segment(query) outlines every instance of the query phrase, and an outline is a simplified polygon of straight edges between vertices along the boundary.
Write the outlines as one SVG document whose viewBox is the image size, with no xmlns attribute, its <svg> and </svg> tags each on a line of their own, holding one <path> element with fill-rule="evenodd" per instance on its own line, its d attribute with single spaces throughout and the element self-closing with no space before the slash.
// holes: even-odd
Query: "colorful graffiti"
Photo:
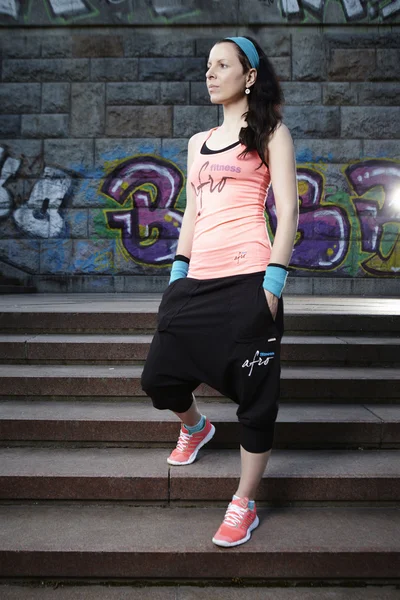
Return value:
<svg viewBox="0 0 400 600">
<path fill-rule="evenodd" d="M 308 269 L 324 271 L 338 268 L 345 260 L 348 249 L 350 223 L 345 210 L 340 206 L 327 203 L 325 197 L 325 178 L 316 168 L 298 167 L 297 174 L 300 208 L 298 234 L 292 258 L 291 265 L 301 269 Z M 267 197 L 267 210 L 271 224 L 271 229 L 275 232 L 277 224 L 273 192 L 272 188 Z"/>
<path fill-rule="evenodd" d="M 400 11 L 400 4 L 399 0 L 361 0 L 336 0 L 335 4 L 339 7 L 343 14 L 345 21 L 349 23 L 366 21 L 370 22 L 375 20 L 382 21 L 397 15 Z M 288 19 L 294 19 L 299 20 L 304 23 L 309 21 L 313 22 L 317 21 L 322 22 L 327 22 L 326 13 L 330 3 L 326 0 L 281 0 L 280 5 L 281 14 Z"/>
<path fill-rule="evenodd" d="M 373 159 L 355 162 L 341 169 L 351 191 L 327 190 L 326 180 L 322 165 L 298 166 L 297 173 L 300 207 L 298 234 L 290 265 L 305 271 L 331 272 L 340 269 L 345 273 L 353 275 L 360 269 L 369 275 L 395 277 L 400 271 L 400 162 L 388 159 Z M 276 231 L 277 221 L 272 188 L 268 193 L 266 205 L 269 224 L 272 234 Z M 353 261 L 356 250 L 357 262 Z"/>
<path fill-rule="evenodd" d="M 108 227 L 121 230 L 121 238 L 124 248 L 133 259 L 143 263 L 149 263 L 149 257 L 154 265 L 169 265 L 175 254 L 171 241 L 175 244 L 179 236 L 178 228 L 182 221 L 182 214 L 177 212 L 174 207 L 183 187 L 184 175 L 176 165 L 164 158 L 148 156 L 136 156 L 122 163 L 107 177 L 101 188 L 101 193 L 112 199 L 121 206 L 131 204 L 130 208 L 117 211 L 113 210 L 105 211 Z"/>
<path fill-rule="evenodd" d="M 77 173 L 59 166 L 45 165 L 38 179 L 27 194 L 13 194 L 10 189 L 11 182 L 23 184 L 24 179 L 18 177 L 21 160 L 7 155 L 7 149 L 0 147 L 1 184 L 0 189 L 0 218 L 8 227 L 2 229 L 2 260 L 24 269 L 24 259 L 15 244 L 41 240 L 41 264 L 50 264 L 57 271 L 94 273 L 105 272 L 112 274 L 117 271 L 116 263 L 153 269 L 169 269 L 176 250 L 185 204 L 185 175 L 174 158 L 181 150 L 173 151 L 171 143 L 164 153 L 149 150 L 117 159 L 111 151 L 108 158 L 103 157 L 101 184 L 96 183 L 97 172 Z M 298 232 L 290 265 L 299 276 L 316 273 L 352 277 L 400 277 L 400 161 L 387 158 L 371 158 L 352 162 L 341 168 L 341 174 L 333 175 L 335 182 L 330 182 L 327 173 L 332 173 L 332 166 L 321 163 L 297 163 L 297 172 L 300 210 Z M 272 240 L 277 226 L 274 196 L 272 187 L 266 196 L 265 209 L 266 225 Z M 83 220 L 86 225 L 89 218 L 93 226 L 74 233 L 74 258 L 68 259 L 72 235 L 68 226 Z M 76 203 L 87 203 L 88 208 L 75 208 Z M 11 250 L 5 253 L 8 237 Z"/>
<path fill-rule="evenodd" d="M 55 25 L 69 24 L 83 20 L 90 23 L 112 22 L 116 21 L 127 24 L 142 23 L 144 19 L 156 23 L 182 21 L 195 17 L 208 16 L 211 7 L 202 0 L 145 0 L 139 5 L 131 0 L 44 0 L 40 3 L 30 0 L 23 2 L 16 0 L 0 0 L 0 17 L 7 17 L 28 24 L 51 23 Z M 244 19 L 252 20 L 252 13 L 257 14 L 256 21 L 260 22 L 260 12 L 268 23 L 269 15 L 279 15 L 284 20 L 305 23 L 343 22 L 338 20 L 338 8 L 346 23 L 363 22 L 381 22 L 400 15 L 400 0 L 278 0 L 275 5 L 274 0 L 253 0 L 252 4 L 246 7 Z"/>
<path fill-rule="evenodd" d="M 108 20 L 131 24 L 135 19 L 135 14 L 138 15 L 138 11 L 132 0 L 43 0 L 40 4 L 35 0 L 24 2 L 17 0 L 0 0 L 0 16 L 7 17 L 17 20 L 22 20 L 24 24 L 29 24 L 41 22 L 50 22 L 54 25 L 64 25 L 80 21 L 101 23 Z M 157 23 L 162 22 L 168 23 L 182 18 L 196 16 L 201 12 L 196 6 L 195 0 L 184 2 L 180 0 L 146 0 L 141 8 L 142 17 L 144 12 L 148 19 Z"/>
<path fill-rule="evenodd" d="M 391 275 L 400 271 L 400 167 L 394 161 L 384 160 L 372 160 L 346 167 L 345 173 L 351 187 L 355 194 L 352 198 L 358 217 L 361 229 L 361 244 L 362 250 L 373 254 L 360 265 L 367 272 L 377 275 Z M 379 198 L 366 198 L 367 194 L 377 189 L 383 190 Z"/>
<path fill-rule="evenodd" d="M 400 270 L 400 203 L 392 199 L 400 188 L 400 163 L 387 159 L 374 159 L 354 163 L 344 168 L 344 173 L 351 191 L 336 190 L 327 193 L 325 177 L 321 165 L 305 166 L 299 165 L 297 171 L 300 206 L 298 234 L 290 266 L 302 271 L 334 272 L 339 270 L 348 275 L 354 275 L 361 268 L 365 274 L 380 276 L 395 276 Z M 178 227 L 181 221 L 181 214 L 174 209 L 183 184 L 183 175 L 173 164 L 159 157 L 145 156 L 125 161 L 108 176 L 101 190 L 109 198 L 113 198 L 116 204 L 123 206 L 125 210 L 104 210 L 105 218 L 110 228 L 120 229 L 123 243 L 133 260 L 149 262 L 150 256 L 152 265 L 168 264 L 175 253 L 176 242 L 179 236 Z M 273 191 L 271 187 L 266 200 L 266 216 L 272 238 L 277 224 Z M 354 261 L 354 244 L 359 245 L 358 260 Z M 365 199 L 365 194 L 374 193 L 375 198 Z"/>
</svg>

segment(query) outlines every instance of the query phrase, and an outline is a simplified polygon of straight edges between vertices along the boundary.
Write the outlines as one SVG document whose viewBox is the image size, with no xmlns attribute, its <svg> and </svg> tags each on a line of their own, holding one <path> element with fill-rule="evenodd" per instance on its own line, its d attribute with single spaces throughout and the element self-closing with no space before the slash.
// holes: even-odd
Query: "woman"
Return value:
<svg viewBox="0 0 400 600">
<path fill-rule="evenodd" d="M 223 105 L 224 117 L 222 126 L 195 134 L 188 142 L 187 202 L 169 285 L 163 295 L 159 309 L 157 330 L 152 342 L 141 379 L 143 389 L 151 398 L 155 408 L 172 410 L 182 422 L 177 446 L 167 460 L 171 465 L 186 465 L 194 461 L 200 448 L 214 436 L 215 428 L 207 417 L 199 412 L 193 392 L 201 382 L 206 383 L 239 405 L 236 413 L 240 424 L 241 477 L 221 525 L 212 540 L 218 546 L 230 547 L 246 542 L 259 522 L 254 498 L 271 452 L 279 401 L 280 367 L 280 343 L 283 332 L 283 300 L 281 295 L 286 279 L 298 224 L 298 197 L 293 142 L 288 128 L 283 124 L 280 111 L 283 95 L 271 64 L 256 41 L 247 37 L 233 37 L 217 42 L 210 51 L 206 77 L 211 103 Z M 278 224 L 272 248 L 265 223 L 264 210 L 266 194 L 270 183 L 273 187 Z"/>
</svg>

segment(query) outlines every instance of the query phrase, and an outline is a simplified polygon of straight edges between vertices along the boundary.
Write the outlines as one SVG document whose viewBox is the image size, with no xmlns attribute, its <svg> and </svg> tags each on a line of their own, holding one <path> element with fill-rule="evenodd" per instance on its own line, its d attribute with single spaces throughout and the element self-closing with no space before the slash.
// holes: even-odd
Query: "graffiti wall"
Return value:
<svg viewBox="0 0 400 600">
<path fill-rule="evenodd" d="M 397 277 L 400 273 L 400 162 L 388 159 L 369 159 L 354 162 L 341 168 L 343 179 L 343 188 L 339 190 L 337 185 L 329 185 L 322 165 L 315 166 L 299 165 L 297 173 L 300 203 L 300 211 L 298 233 L 291 263 L 298 271 L 323 273 L 332 272 L 355 276 L 368 274 L 375 276 Z M 273 229 L 277 226 L 272 192 L 267 198 L 267 213 Z"/>
<path fill-rule="evenodd" d="M 166 25 L 176 23 L 196 24 L 217 23 L 238 25 L 249 24 L 264 24 L 281 22 L 316 23 L 377 23 L 398 21 L 400 17 L 400 0 L 248 0 L 237 3 L 225 3 L 223 12 L 219 0 L 0 0 L 0 14 L 1 22 L 11 24 L 37 25 L 104 24 L 149 24 Z"/>
<path fill-rule="evenodd" d="M 175 254 L 185 203 L 185 173 L 181 166 L 169 157 L 180 154 L 181 149 L 170 144 L 167 152 L 146 152 L 120 158 L 104 159 L 102 177 L 97 180 L 98 171 L 79 174 L 77 181 L 69 167 L 65 170 L 53 165 L 45 165 L 40 176 L 25 196 L 23 191 L 13 196 L 7 185 L 10 179 L 17 180 L 22 158 L 7 156 L 6 149 L 1 148 L 0 216 L 9 236 L 15 238 L 8 254 L 3 250 L 2 259 L 22 269 L 26 268 L 26 241 L 37 241 L 41 273 L 71 273 L 104 274 L 168 272 Z M 388 158 L 366 158 L 341 166 L 332 182 L 327 174 L 327 165 L 322 163 L 297 164 L 300 213 L 298 233 L 290 265 L 296 269 L 296 275 L 325 274 L 352 277 L 400 277 L 400 161 Z M 272 240 L 277 224 L 273 191 L 271 187 L 265 199 L 266 226 Z M 73 237 L 87 235 L 87 241 Z"/>
<path fill-rule="evenodd" d="M 284 92 L 283 120 L 291 132 L 296 152 L 300 215 L 295 247 L 290 264 L 295 285 L 305 290 L 310 276 L 324 281 L 347 278 L 350 288 L 379 285 L 391 290 L 400 276 L 400 122 L 399 99 L 400 61 L 400 25 L 396 25 L 398 2 L 362 0 L 273 1 L 249 0 L 244 3 L 225 3 L 222 12 L 220 0 L 203 1 L 157 0 L 0 0 L 0 275 L 32 281 L 42 291 L 121 291 L 165 285 L 176 250 L 186 202 L 187 142 L 192 135 L 223 123 L 223 107 L 211 103 L 205 83 L 206 62 L 211 46 L 224 35 L 249 34 L 258 39 L 275 68 Z M 265 197 L 265 222 L 272 241 L 277 225 L 272 187 Z M 341 24 L 334 27 L 319 24 L 334 18 Z M 211 19 L 208 25 L 200 26 L 203 18 Z M 273 25 L 263 25 L 268 14 Z M 369 21 L 363 28 L 358 21 Z"/>
</svg>

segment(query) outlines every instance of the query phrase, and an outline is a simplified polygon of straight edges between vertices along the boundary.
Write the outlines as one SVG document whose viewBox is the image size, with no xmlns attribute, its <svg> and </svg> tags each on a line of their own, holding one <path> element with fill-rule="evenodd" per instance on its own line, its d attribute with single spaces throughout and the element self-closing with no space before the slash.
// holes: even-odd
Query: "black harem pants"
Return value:
<svg viewBox="0 0 400 600">
<path fill-rule="evenodd" d="M 274 436 L 274 428 L 279 406 L 281 368 L 280 363 L 281 338 L 284 332 L 283 319 L 283 297 L 279 299 L 277 317 L 272 317 L 262 285 L 265 271 L 202 280 L 188 277 L 178 279 L 171 283 L 163 294 L 157 317 L 157 329 L 153 338 L 141 377 L 141 385 L 144 392 L 150 397 L 155 408 L 162 410 L 167 409 L 181 413 L 189 409 L 193 401 L 192 392 L 204 382 L 239 405 L 236 412 L 240 426 L 240 443 L 248 452 L 259 453 L 271 450 Z"/>
</svg>

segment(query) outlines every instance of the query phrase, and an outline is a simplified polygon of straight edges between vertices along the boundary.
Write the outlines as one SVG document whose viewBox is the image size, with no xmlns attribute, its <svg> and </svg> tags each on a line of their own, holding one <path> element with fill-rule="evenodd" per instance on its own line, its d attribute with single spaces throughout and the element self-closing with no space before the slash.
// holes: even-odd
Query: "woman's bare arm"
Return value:
<svg viewBox="0 0 400 600">
<path fill-rule="evenodd" d="M 282 122 L 272 135 L 268 145 L 268 151 L 269 167 L 275 202 L 277 221 L 277 227 L 271 253 L 270 262 L 288 266 L 292 255 L 294 243 L 298 226 L 299 208 L 295 155 L 293 141 L 289 129 Z"/>
<path fill-rule="evenodd" d="M 282 122 L 272 135 L 268 145 L 268 161 L 275 202 L 277 221 L 277 227 L 271 252 L 270 262 L 288 266 L 291 258 L 298 226 L 299 208 L 295 155 L 293 141 L 289 130 Z M 271 313 L 275 319 L 279 298 L 267 290 L 264 290 Z"/>
<path fill-rule="evenodd" d="M 194 192 L 188 180 L 188 175 L 194 159 L 195 152 L 199 145 L 200 141 L 204 135 L 204 131 L 194 135 L 190 138 L 188 143 L 187 164 L 186 198 L 186 206 L 183 218 L 177 247 L 176 254 L 180 254 L 185 256 L 190 259 L 194 233 L 196 210 L 196 200 Z"/>
</svg>

